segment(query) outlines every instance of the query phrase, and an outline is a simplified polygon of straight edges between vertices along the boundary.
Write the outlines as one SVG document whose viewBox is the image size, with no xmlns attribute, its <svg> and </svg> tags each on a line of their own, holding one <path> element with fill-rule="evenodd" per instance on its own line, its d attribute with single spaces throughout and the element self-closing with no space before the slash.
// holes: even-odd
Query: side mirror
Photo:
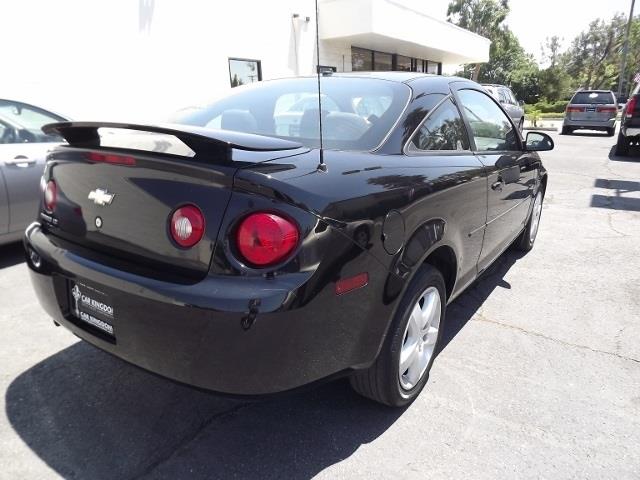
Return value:
<svg viewBox="0 0 640 480">
<path fill-rule="evenodd" d="M 528 132 L 526 137 L 525 148 L 526 151 L 548 151 L 553 150 L 554 146 L 554 142 L 552 138 L 548 135 L 544 133 L 540 132 Z"/>
</svg>

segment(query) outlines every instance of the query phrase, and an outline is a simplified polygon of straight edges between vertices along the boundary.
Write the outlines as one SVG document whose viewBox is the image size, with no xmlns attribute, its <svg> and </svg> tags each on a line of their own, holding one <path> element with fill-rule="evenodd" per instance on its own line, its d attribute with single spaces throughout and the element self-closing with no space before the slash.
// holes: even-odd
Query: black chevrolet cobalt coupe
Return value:
<svg viewBox="0 0 640 480">
<path fill-rule="evenodd" d="M 425 385 L 443 329 L 446 307 L 509 246 L 526 251 L 532 248 L 537 232 L 548 177 L 537 152 L 554 148 L 550 136 L 530 132 L 524 140 L 505 111 L 480 85 L 461 78 L 382 72 L 322 77 L 320 96 L 316 77 L 276 80 L 234 89 L 230 95 L 207 106 L 188 110 L 172 125 L 141 125 L 87 122 L 55 123 L 43 128 L 69 142 L 50 153 L 42 183 L 42 199 L 37 221 L 28 228 L 24 239 L 32 281 L 42 305 L 55 321 L 86 341 L 136 365 L 175 380 L 206 389 L 236 395 L 265 395 L 347 375 L 356 392 L 388 405 L 401 406 L 413 401 Z"/>
</svg>

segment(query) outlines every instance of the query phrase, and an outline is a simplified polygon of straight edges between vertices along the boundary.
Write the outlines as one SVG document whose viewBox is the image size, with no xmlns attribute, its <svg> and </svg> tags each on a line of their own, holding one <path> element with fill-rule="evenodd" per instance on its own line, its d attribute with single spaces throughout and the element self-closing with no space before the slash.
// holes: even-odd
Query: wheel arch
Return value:
<svg viewBox="0 0 640 480">
<path fill-rule="evenodd" d="M 451 297 L 457 279 L 458 269 L 458 261 L 455 252 L 452 247 L 447 244 L 442 244 L 435 247 L 427 256 L 422 263 L 430 265 L 437 269 L 443 276 L 445 283 L 447 299 Z"/>
</svg>

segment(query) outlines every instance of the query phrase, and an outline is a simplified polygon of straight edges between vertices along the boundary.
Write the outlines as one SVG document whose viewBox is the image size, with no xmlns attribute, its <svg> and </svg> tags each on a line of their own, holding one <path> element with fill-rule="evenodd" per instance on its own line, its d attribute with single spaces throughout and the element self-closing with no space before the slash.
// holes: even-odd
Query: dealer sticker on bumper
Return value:
<svg viewBox="0 0 640 480">
<path fill-rule="evenodd" d="M 114 311 L 107 297 L 104 293 L 97 290 L 84 284 L 76 283 L 71 289 L 71 294 L 73 301 L 73 313 L 76 318 L 101 330 L 111 335 L 114 335 L 113 327 L 111 323 L 114 317 Z"/>
</svg>

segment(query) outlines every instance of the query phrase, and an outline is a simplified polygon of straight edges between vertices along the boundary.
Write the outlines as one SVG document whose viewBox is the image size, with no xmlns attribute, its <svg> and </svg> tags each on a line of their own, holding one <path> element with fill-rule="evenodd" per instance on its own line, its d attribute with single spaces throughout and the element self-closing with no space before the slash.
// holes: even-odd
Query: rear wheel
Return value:
<svg viewBox="0 0 640 480">
<path fill-rule="evenodd" d="M 615 132 L 615 127 L 611 128 L 608 128 L 607 131 L 607 136 L 611 137 L 614 136 Z"/>
<path fill-rule="evenodd" d="M 538 231 L 541 216 L 544 193 L 541 188 L 536 195 L 530 216 L 524 229 L 514 243 L 514 247 L 518 250 L 525 252 L 530 251 L 533 247 Z"/>
<path fill-rule="evenodd" d="M 416 398 L 427 382 L 429 372 L 437 351 L 444 321 L 446 304 L 445 284 L 442 276 L 438 270 L 429 265 L 422 265 L 412 280 L 400 304 L 378 357 L 370 368 L 355 373 L 349 381 L 356 392 L 375 401 L 391 406 L 399 407 L 409 404 Z"/>
<path fill-rule="evenodd" d="M 573 133 L 573 131 L 570 127 L 564 126 L 562 128 L 561 134 L 564 135 L 569 135 Z"/>
<path fill-rule="evenodd" d="M 618 156 L 627 156 L 629 153 L 629 140 L 620 132 L 619 132 L 616 146 L 615 153 Z"/>
</svg>

